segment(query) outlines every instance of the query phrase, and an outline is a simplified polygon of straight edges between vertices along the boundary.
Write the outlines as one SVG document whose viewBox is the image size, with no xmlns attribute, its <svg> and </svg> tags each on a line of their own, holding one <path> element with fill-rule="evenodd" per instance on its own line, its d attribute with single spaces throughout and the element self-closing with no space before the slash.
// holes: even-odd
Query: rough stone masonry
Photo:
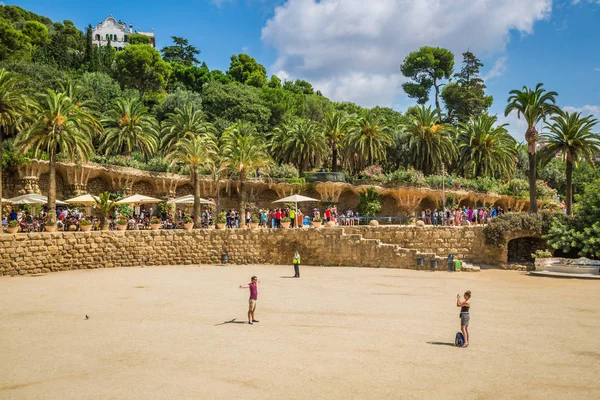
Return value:
<svg viewBox="0 0 600 400">
<path fill-rule="evenodd" d="M 222 253 L 227 253 L 230 264 L 290 264 L 296 248 L 300 251 L 304 265 L 375 267 L 417 269 L 417 257 L 425 258 L 423 269 L 430 269 L 430 259 L 439 259 L 440 271 L 445 269 L 444 262 L 448 253 L 454 254 L 456 258 L 470 262 L 506 266 L 506 249 L 491 248 L 485 245 L 482 227 L 447 227 L 382 226 L 378 227 L 351 227 L 288 229 L 191 230 L 65 232 L 47 233 L 0 234 L 0 275 L 20 275 L 79 269 L 123 267 L 149 265 L 175 265 L 220 264 Z"/>
</svg>

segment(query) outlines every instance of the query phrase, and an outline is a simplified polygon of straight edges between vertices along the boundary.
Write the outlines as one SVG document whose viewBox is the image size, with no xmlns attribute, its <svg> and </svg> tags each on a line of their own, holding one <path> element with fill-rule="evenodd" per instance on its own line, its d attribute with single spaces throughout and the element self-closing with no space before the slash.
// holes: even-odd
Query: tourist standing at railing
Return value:
<svg viewBox="0 0 600 400">
<path fill-rule="evenodd" d="M 295 215 L 296 217 L 295 211 L 296 210 L 292 209 L 290 210 L 289 211 L 289 217 L 291 221 L 291 227 L 294 228 L 295 224 Z"/>
<path fill-rule="evenodd" d="M 276 209 L 275 212 L 275 227 L 277 228 L 281 228 L 281 222 L 282 214 L 280 210 L 281 209 Z"/>
<path fill-rule="evenodd" d="M 434 209 L 433 214 L 433 226 L 438 226 L 438 213 L 437 209 L 438 208 Z"/>
</svg>

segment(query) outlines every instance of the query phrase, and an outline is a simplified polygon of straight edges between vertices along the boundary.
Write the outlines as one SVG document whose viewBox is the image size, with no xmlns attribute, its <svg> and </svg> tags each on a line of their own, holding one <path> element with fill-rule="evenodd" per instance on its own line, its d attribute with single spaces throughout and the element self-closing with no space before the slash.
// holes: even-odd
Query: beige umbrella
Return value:
<svg viewBox="0 0 600 400">
<path fill-rule="evenodd" d="M 93 206 L 97 204 L 100 200 L 97 196 L 94 196 L 90 194 L 86 194 L 66 200 L 65 199 L 65 203 L 72 204 L 79 204 L 87 206 Z"/>
<path fill-rule="evenodd" d="M 162 201 L 162 200 L 147 196 L 143 195 L 136 194 L 131 196 L 130 196 L 121 200 L 117 201 L 116 204 L 128 204 L 138 206 L 142 204 L 149 204 L 158 203 Z"/>
<path fill-rule="evenodd" d="M 296 194 L 296 195 L 289 196 L 275 201 L 273 203 L 281 202 L 282 203 L 295 203 L 295 215 L 299 214 L 298 213 L 298 203 L 301 202 L 320 202 L 320 200 L 300 195 Z M 298 224 L 294 223 L 294 228 L 296 228 Z"/>
<path fill-rule="evenodd" d="M 6 199 L 2 198 L 1 201 L 3 203 L 10 203 L 10 201 Z"/>
<path fill-rule="evenodd" d="M 184 196 L 167 201 L 167 204 L 192 204 L 194 203 L 194 199 L 193 195 L 188 195 Z M 214 205 L 215 203 L 211 201 L 206 199 L 200 198 L 200 204 L 205 205 Z"/>
<path fill-rule="evenodd" d="M 6 200 L 2 200 L 15 205 L 24 205 L 47 204 L 49 199 L 45 196 L 38 194 L 27 194 L 25 195 L 19 196 Z M 68 203 L 59 200 L 55 200 L 56 205 L 65 205 Z"/>
</svg>

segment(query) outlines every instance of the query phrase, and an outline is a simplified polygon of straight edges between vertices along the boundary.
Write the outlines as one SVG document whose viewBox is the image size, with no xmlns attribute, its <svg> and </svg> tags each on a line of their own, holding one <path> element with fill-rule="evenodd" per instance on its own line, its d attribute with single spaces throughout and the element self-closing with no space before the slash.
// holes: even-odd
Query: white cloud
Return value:
<svg viewBox="0 0 600 400">
<path fill-rule="evenodd" d="M 520 119 L 519 119 L 516 112 L 511 112 L 508 116 L 504 116 L 504 112 L 497 114 L 499 124 L 503 124 L 507 123 L 510 124 L 506 127 L 509 133 L 519 142 L 525 141 L 524 136 L 526 131 L 528 127 L 527 123 L 524 119 L 522 115 Z"/>
<path fill-rule="evenodd" d="M 567 112 L 573 113 L 574 112 L 582 113 L 584 115 L 592 115 L 597 118 L 600 118 L 600 106 L 598 105 L 585 105 L 581 107 L 567 106 L 563 107 L 563 110 Z"/>
<path fill-rule="evenodd" d="M 346 100 L 342 96 L 348 96 L 362 104 L 391 104 L 396 94 L 403 92 L 399 86 L 399 67 L 406 55 L 424 45 L 440 46 L 448 48 L 458 55 L 469 49 L 477 55 L 498 53 L 504 50 L 509 39 L 509 31 L 516 30 L 524 34 L 532 33 L 535 22 L 548 17 L 552 7 L 552 0 L 457 0 L 450 1 L 430 0 L 374 0 L 369 2 L 362 0 L 290 0 L 276 8 L 273 16 L 262 30 L 262 39 L 273 46 L 278 52 L 278 58 L 272 69 L 278 75 L 307 79 L 315 83 L 315 87 L 334 100 Z M 505 59 L 498 66 L 495 73 L 500 73 Z"/>
<path fill-rule="evenodd" d="M 498 77 L 502 75 L 506 72 L 507 66 L 507 56 L 500 56 L 502 57 L 498 58 L 491 69 L 484 77 L 485 80 L 490 80 L 494 78 Z"/>
<path fill-rule="evenodd" d="M 594 71 L 599 72 L 600 72 L 600 68 L 593 68 Z"/>
</svg>

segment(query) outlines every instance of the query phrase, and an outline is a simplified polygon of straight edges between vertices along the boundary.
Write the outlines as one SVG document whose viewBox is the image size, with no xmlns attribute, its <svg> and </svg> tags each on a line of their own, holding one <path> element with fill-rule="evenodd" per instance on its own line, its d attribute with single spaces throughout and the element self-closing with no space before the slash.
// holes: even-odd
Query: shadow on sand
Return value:
<svg viewBox="0 0 600 400">
<path fill-rule="evenodd" d="M 236 321 L 236 318 L 233 319 L 229 321 L 225 321 L 222 323 L 217 324 L 214 326 L 218 326 L 228 324 L 247 324 L 247 320 L 246 322 L 242 321 Z"/>
<path fill-rule="evenodd" d="M 294 276 L 280 276 L 280 278 L 297 278 Z"/>
<path fill-rule="evenodd" d="M 428 344 L 436 345 L 445 346 L 455 347 L 455 344 L 450 342 L 441 342 L 429 341 Z"/>
</svg>

